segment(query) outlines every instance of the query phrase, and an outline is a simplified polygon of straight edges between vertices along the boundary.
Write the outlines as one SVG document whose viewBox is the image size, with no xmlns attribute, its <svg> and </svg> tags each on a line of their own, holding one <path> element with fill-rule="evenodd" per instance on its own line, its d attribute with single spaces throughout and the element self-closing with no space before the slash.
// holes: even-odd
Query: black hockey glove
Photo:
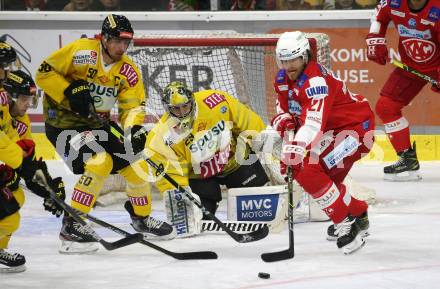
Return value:
<svg viewBox="0 0 440 289">
<path fill-rule="evenodd" d="M 73 111 L 84 117 L 88 117 L 90 113 L 93 108 L 93 102 L 87 81 L 83 80 L 75 80 L 65 89 L 64 94 L 69 101 L 70 106 Z"/>
<path fill-rule="evenodd" d="M 26 181 L 32 180 L 38 168 L 37 165 L 35 158 L 35 144 L 33 140 L 25 139 L 17 141 L 17 145 L 19 145 L 22 149 L 24 151 L 24 155 L 22 163 L 19 169 L 18 170 L 19 175 Z"/>
<path fill-rule="evenodd" d="M 61 177 L 56 178 L 52 180 L 51 176 L 49 175 L 46 163 L 42 159 L 35 161 L 35 165 L 37 168 L 36 172 L 35 177 L 31 179 L 25 180 L 27 188 L 32 192 L 37 195 L 44 199 L 43 205 L 45 209 L 58 217 L 62 215 L 63 209 L 51 198 L 50 194 L 50 190 L 56 194 L 58 198 L 64 201 L 65 199 L 65 193 L 64 184 Z"/>
<path fill-rule="evenodd" d="M 148 133 L 141 125 L 134 125 L 131 129 L 131 143 L 134 154 L 137 154 L 142 151 L 145 147 L 146 140 Z"/>
<path fill-rule="evenodd" d="M 45 198 L 44 201 L 43 205 L 45 209 L 45 210 L 50 212 L 58 218 L 62 215 L 63 211 L 62 207 L 61 207 L 51 198 Z M 65 200 L 65 187 L 61 177 L 57 177 L 51 181 L 51 187 L 52 189 L 55 193 L 57 197 L 63 201 Z"/>
</svg>

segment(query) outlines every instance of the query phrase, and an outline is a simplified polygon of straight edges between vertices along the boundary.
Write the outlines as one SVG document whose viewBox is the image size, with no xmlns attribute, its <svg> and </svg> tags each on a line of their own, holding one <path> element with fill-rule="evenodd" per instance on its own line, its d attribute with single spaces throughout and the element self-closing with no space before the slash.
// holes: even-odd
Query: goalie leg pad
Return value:
<svg viewBox="0 0 440 289">
<path fill-rule="evenodd" d="M 174 228 L 178 237 L 180 238 L 193 236 L 199 234 L 202 226 L 201 222 L 203 215 L 202 211 L 181 192 L 176 189 L 172 190 L 164 191 L 164 196 L 165 208 L 167 216 L 167 219 Z M 200 202 L 198 195 L 193 194 L 190 187 L 184 187 L 187 191 L 191 193 L 194 198 Z"/>
</svg>

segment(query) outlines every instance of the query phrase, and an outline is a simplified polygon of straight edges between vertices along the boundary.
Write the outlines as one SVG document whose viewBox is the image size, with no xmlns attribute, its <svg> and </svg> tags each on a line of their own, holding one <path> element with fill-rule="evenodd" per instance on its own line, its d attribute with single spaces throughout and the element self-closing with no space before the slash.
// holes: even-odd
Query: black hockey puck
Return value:
<svg viewBox="0 0 440 289">
<path fill-rule="evenodd" d="M 270 274 L 268 273 L 263 272 L 259 272 L 258 275 L 258 277 L 264 279 L 268 279 L 270 278 Z"/>
</svg>

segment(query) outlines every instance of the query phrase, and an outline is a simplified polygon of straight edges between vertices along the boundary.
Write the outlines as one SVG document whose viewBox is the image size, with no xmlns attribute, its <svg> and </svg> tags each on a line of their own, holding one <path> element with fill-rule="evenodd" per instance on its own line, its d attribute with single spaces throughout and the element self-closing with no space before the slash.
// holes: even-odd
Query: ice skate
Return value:
<svg viewBox="0 0 440 289">
<path fill-rule="evenodd" d="M 419 173 L 419 168 L 420 168 L 416 152 L 416 145 L 414 141 L 413 147 L 406 150 L 397 154 L 399 158 L 397 162 L 389 166 L 384 167 L 384 179 L 388 181 L 417 181 L 422 179 Z"/>
<path fill-rule="evenodd" d="M 341 249 L 344 254 L 351 254 L 363 247 L 365 245 L 365 241 L 360 233 L 360 229 L 356 222 L 356 218 L 349 215 L 344 219 L 341 223 L 335 224 L 335 232 L 338 236 L 336 243 L 338 248 Z"/>
<path fill-rule="evenodd" d="M 130 201 L 126 201 L 124 205 L 125 208 L 129 213 L 132 220 L 132 227 L 138 232 L 143 233 L 146 238 L 151 239 L 156 239 L 169 240 L 175 238 L 175 232 L 172 226 L 165 222 L 156 219 L 151 216 L 141 217 L 135 215 L 133 208 Z"/>
<path fill-rule="evenodd" d="M 25 257 L 23 255 L 16 253 L 12 254 L 3 249 L 0 249 L 0 273 L 17 273 L 25 271 L 26 269 L 25 263 L 26 263 Z"/>
<path fill-rule="evenodd" d="M 358 226 L 360 230 L 359 234 L 364 238 L 369 236 L 370 235 L 368 231 L 369 227 L 368 211 L 364 212 L 364 213 L 357 217 L 355 217 L 356 221 L 355 221 Z M 329 241 L 336 241 L 338 237 L 336 233 L 335 225 L 333 224 L 328 227 L 327 232 L 327 238 L 325 238 Z"/>
<path fill-rule="evenodd" d="M 63 254 L 82 254 L 89 253 L 97 251 L 99 247 L 97 241 L 93 237 L 88 231 L 87 228 L 83 227 L 80 223 L 76 222 L 73 218 L 69 216 L 63 218 L 63 223 L 61 231 L 59 236 L 62 243 L 59 252 Z"/>
</svg>

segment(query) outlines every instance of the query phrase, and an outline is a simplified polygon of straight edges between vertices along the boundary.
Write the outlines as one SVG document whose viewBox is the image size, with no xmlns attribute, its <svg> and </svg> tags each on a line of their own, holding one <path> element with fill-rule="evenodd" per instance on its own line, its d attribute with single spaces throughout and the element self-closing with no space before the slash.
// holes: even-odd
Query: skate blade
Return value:
<svg viewBox="0 0 440 289">
<path fill-rule="evenodd" d="M 365 245 L 365 241 L 361 235 L 359 234 L 358 234 L 355 239 L 355 240 L 345 246 L 341 248 L 342 252 L 346 255 L 349 255 L 354 253 L 360 249 Z"/>
<path fill-rule="evenodd" d="M 98 243 L 94 242 L 88 242 L 82 243 L 62 240 L 61 246 L 59 248 L 59 253 L 64 254 L 89 254 L 95 252 L 99 249 Z"/>
<path fill-rule="evenodd" d="M 21 266 L 11 267 L 0 267 L 0 273 L 20 273 L 25 271 L 26 270 L 26 266 L 24 265 L 19 265 Z"/>
<path fill-rule="evenodd" d="M 420 181 L 422 178 L 420 174 L 419 175 L 419 170 L 415 171 L 409 171 L 396 174 L 384 174 L 384 179 L 385 181 L 400 182 L 417 181 Z"/>
</svg>

